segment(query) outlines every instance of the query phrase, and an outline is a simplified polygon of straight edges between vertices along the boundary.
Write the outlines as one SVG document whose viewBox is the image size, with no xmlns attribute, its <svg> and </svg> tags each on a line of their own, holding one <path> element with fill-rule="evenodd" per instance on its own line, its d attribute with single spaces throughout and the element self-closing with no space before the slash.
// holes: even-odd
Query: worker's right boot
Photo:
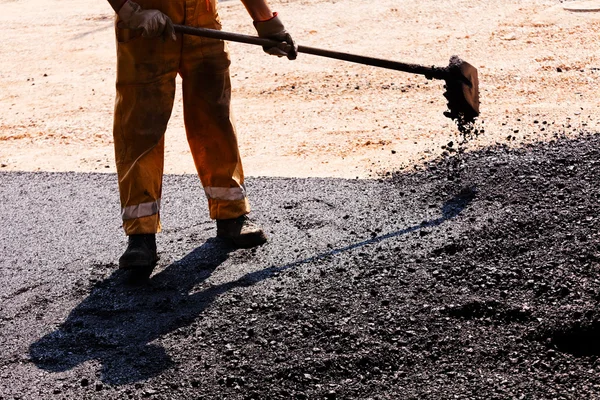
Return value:
<svg viewBox="0 0 600 400">
<path fill-rule="evenodd" d="M 129 236 L 127 249 L 119 259 L 119 269 L 132 270 L 136 278 L 149 277 L 157 263 L 158 259 L 155 237 L 155 234 L 135 234 Z"/>
<path fill-rule="evenodd" d="M 246 248 L 250 248 L 264 244 L 267 240 L 267 237 L 261 227 L 255 223 L 246 215 L 243 215 L 239 217 L 231 219 L 217 219 L 217 237 L 228 240 L 236 247 Z"/>
</svg>

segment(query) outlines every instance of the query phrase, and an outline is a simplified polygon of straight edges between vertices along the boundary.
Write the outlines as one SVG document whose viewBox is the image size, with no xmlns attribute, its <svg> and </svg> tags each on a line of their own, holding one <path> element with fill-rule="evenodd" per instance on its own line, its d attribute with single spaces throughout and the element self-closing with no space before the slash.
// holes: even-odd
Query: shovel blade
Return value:
<svg viewBox="0 0 600 400">
<path fill-rule="evenodd" d="M 444 114 L 452 119 L 455 119 L 465 123 L 473 122 L 479 114 L 479 85 L 477 69 L 470 64 L 462 60 L 457 56 L 452 56 L 448 68 L 449 75 L 446 79 L 446 91 L 444 95 L 448 101 L 448 112 Z"/>
</svg>

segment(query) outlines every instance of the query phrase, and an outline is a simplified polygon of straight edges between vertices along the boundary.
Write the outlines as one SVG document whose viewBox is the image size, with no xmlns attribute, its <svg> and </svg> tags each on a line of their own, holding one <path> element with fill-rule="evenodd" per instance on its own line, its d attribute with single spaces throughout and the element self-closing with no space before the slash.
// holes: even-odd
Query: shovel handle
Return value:
<svg viewBox="0 0 600 400">
<path fill-rule="evenodd" d="M 361 64 L 426 76 L 429 79 L 445 79 L 449 77 L 449 73 L 447 68 L 431 66 L 431 67 L 415 64 L 406 63 L 340 52 L 305 46 L 298 46 L 298 52 L 308 54 Z M 174 25 L 175 31 L 179 33 L 203 37 L 218 39 L 267 47 L 276 47 L 280 42 L 268 39 L 247 35 L 222 31 L 213 29 L 192 27 L 181 25 Z"/>
</svg>

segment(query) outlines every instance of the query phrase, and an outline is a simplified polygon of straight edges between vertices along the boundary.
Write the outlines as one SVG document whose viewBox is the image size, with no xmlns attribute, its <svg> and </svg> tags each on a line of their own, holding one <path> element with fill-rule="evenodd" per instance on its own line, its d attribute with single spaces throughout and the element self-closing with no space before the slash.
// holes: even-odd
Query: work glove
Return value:
<svg viewBox="0 0 600 400">
<path fill-rule="evenodd" d="M 171 19 L 159 10 L 152 9 L 148 10 L 144 10 L 137 4 L 129 0 L 127 0 L 121 8 L 118 13 L 120 21 L 118 27 L 123 29 L 142 30 L 142 37 L 151 38 L 162 36 L 163 40 L 170 38 L 176 40 L 175 31 Z"/>
<path fill-rule="evenodd" d="M 288 59 L 293 60 L 297 58 L 297 46 L 294 42 L 291 36 L 285 29 L 283 24 L 277 15 L 275 12 L 271 19 L 264 21 L 254 21 L 253 23 L 258 33 L 259 37 L 266 38 L 280 42 L 277 46 L 271 47 L 266 46 L 262 48 L 266 53 L 280 57 L 286 56 Z"/>
</svg>

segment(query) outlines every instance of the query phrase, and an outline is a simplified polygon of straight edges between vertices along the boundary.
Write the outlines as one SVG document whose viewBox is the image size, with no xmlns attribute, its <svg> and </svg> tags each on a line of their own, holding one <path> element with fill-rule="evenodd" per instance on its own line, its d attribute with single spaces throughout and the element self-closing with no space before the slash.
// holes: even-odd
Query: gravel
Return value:
<svg viewBox="0 0 600 400">
<path fill-rule="evenodd" d="M 90 174 L 8 173 L 0 174 L 1 273 L 0 399 L 26 398 L 149 399 L 567 399 L 595 398 L 600 392 L 598 335 L 600 331 L 598 264 L 600 257 L 598 209 L 600 136 L 583 132 L 578 139 L 561 138 L 516 149 L 502 144 L 476 152 L 462 152 L 460 175 L 448 173 L 455 159 L 444 156 L 417 171 L 374 180 L 254 178 L 247 181 L 255 216 L 272 238 L 267 245 L 251 250 L 235 250 L 214 238 L 215 227 L 208 219 L 196 176 L 165 176 L 164 231 L 159 237 L 160 264 L 147 285 L 126 285 L 115 263 L 126 242 L 119 229 L 115 175 Z"/>
</svg>

